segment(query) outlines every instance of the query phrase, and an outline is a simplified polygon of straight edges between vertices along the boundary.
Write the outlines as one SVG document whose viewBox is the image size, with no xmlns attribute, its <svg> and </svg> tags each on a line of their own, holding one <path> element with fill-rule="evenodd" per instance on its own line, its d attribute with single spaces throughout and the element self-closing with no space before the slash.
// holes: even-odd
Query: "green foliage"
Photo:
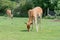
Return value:
<svg viewBox="0 0 60 40">
<path fill-rule="evenodd" d="M 7 0 L 0 0 L 0 7 L 1 5 L 0 9 L 5 7 L 6 8 L 11 8 L 9 9 L 15 8 L 16 4 L 17 3 Z"/>
<path fill-rule="evenodd" d="M 57 7 L 55 7 L 55 10 L 54 10 L 56 14 L 56 18 L 60 19 L 59 18 L 60 14 L 60 0 L 57 2 Z"/>
<path fill-rule="evenodd" d="M 5 14 L 6 13 L 6 9 L 12 9 L 16 8 L 16 2 L 13 2 L 9 0 L 0 0 L 0 8 L 1 14 L 4 13 Z"/>
<path fill-rule="evenodd" d="M 18 5 L 16 9 L 14 9 L 14 16 L 16 16 L 27 17 L 29 15 L 27 13 L 29 12 L 27 11 L 33 7 L 33 3 L 32 2 L 28 0 L 23 0 L 25 1 L 21 0 L 20 3 L 16 4 Z"/>
<path fill-rule="evenodd" d="M 57 16 L 60 16 L 60 10 L 54 10 Z"/>
<path fill-rule="evenodd" d="M 57 16 L 56 19 L 60 19 L 60 16 Z"/>
<path fill-rule="evenodd" d="M 54 19 L 56 17 L 54 16 L 46 16 L 43 18 L 48 19 Z"/>
<path fill-rule="evenodd" d="M 47 9 L 48 7 L 50 10 L 54 10 L 58 8 L 59 9 L 60 8 L 59 3 L 60 3 L 59 0 L 0 0 L 0 11 L 4 13 L 5 13 L 6 9 L 8 9 L 8 8 L 12 10 L 12 12 L 14 15 L 15 16 L 29 16 L 27 14 L 29 9 L 33 8 L 37 6 L 39 6 L 43 8 L 45 15 L 47 12 L 45 14 L 45 12 Z"/>
</svg>

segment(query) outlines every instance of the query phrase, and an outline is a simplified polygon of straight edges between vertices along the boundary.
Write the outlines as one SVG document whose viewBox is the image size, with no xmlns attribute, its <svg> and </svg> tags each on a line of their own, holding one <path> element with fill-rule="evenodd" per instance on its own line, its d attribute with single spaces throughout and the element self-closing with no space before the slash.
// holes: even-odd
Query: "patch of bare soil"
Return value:
<svg viewBox="0 0 60 40">
<path fill-rule="evenodd" d="M 60 22 L 60 20 L 58 19 L 56 19 L 51 21 L 55 22 Z"/>
</svg>

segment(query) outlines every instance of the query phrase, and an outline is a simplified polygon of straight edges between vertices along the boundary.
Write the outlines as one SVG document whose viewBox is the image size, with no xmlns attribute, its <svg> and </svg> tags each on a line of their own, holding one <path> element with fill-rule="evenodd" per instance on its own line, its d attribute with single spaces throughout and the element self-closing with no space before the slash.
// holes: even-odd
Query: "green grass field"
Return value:
<svg viewBox="0 0 60 40">
<path fill-rule="evenodd" d="M 53 20 L 51 19 L 42 19 L 41 26 L 42 28 L 39 27 L 39 32 L 36 32 L 35 26 L 33 30 L 34 31 L 27 32 L 26 29 L 27 31 L 25 22 L 27 22 L 28 18 L 15 17 L 12 19 L 7 18 L 9 17 L 0 16 L 0 40 L 60 40 L 60 22 L 51 21 Z M 41 30 L 40 31 L 40 29 L 41 29 Z"/>
</svg>

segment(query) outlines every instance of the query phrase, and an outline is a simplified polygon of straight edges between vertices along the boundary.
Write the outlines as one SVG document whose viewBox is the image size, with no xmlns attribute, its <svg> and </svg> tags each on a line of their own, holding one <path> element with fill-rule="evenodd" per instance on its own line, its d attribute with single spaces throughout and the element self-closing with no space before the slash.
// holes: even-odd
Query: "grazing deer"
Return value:
<svg viewBox="0 0 60 40">
<path fill-rule="evenodd" d="M 13 18 L 13 14 L 12 14 L 10 9 L 7 9 L 6 11 L 7 15 L 11 18 Z"/>
<path fill-rule="evenodd" d="M 30 29 L 29 31 L 30 28 L 30 25 L 33 24 L 34 21 L 36 25 L 36 30 L 38 33 L 38 28 L 39 24 L 38 26 L 39 22 L 40 21 L 41 21 L 43 11 L 41 7 L 36 7 L 34 8 L 29 10 L 28 13 L 29 19 L 27 23 L 27 28 L 29 33 Z M 32 28 L 33 30 L 33 27 Z"/>
</svg>

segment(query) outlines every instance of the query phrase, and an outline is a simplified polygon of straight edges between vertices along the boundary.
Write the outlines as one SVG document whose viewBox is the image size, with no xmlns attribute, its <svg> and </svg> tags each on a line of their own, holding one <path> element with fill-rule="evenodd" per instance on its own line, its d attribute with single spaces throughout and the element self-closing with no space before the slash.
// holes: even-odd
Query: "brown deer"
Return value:
<svg viewBox="0 0 60 40">
<path fill-rule="evenodd" d="M 40 22 L 42 17 L 43 11 L 41 7 L 36 7 L 34 8 L 29 10 L 28 13 L 29 19 L 27 23 L 27 28 L 29 33 L 30 29 L 30 25 L 34 23 L 32 22 L 34 22 L 36 26 L 36 30 L 38 33 L 38 28 L 39 24 L 38 26 L 39 22 L 39 20 Z M 33 30 L 33 27 L 32 28 Z"/>
<path fill-rule="evenodd" d="M 12 14 L 10 9 L 7 9 L 6 11 L 7 15 L 11 18 L 13 18 L 13 14 Z"/>
</svg>

